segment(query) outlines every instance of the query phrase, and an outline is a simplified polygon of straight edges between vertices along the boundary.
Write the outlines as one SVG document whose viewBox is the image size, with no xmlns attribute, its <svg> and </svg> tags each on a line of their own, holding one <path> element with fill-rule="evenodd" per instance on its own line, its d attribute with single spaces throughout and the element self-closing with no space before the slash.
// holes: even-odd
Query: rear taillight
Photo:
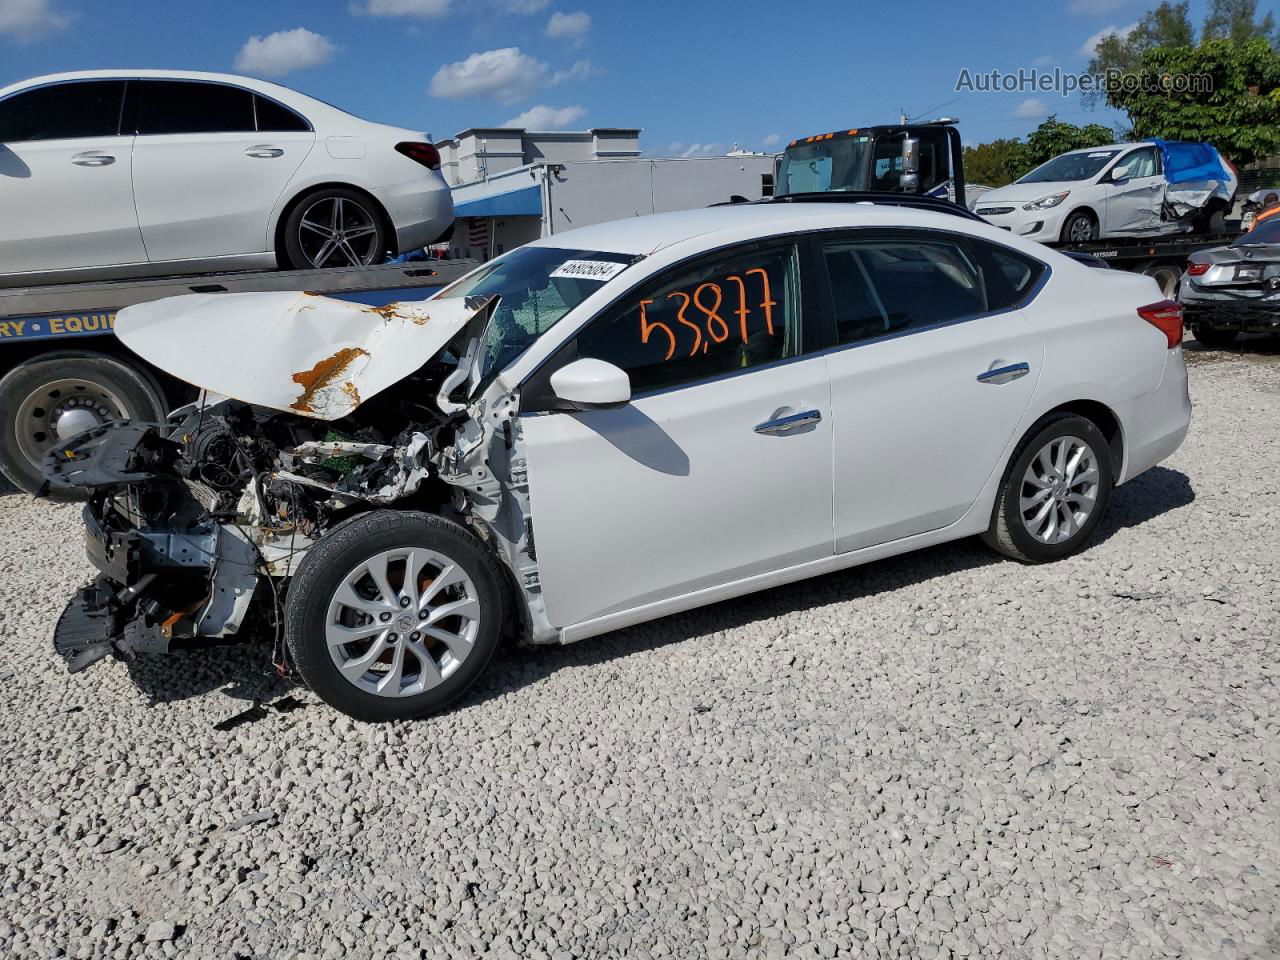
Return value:
<svg viewBox="0 0 1280 960">
<path fill-rule="evenodd" d="M 1193 262 L 1188 264 L 1187 271 L 1190 276 L 1199 276 L 1206 273 L 1210 267 L 1210 264 L 1206 263 L 1197 263 Z"/>
<path fill-rule="evenodd" d="M 1137 308 L 1137 312 L 1140 317 L 1160 330 L 1166 335 L 1168 347 L 1172 348 L 1181 344 L 1183 336 L 1183 312 L 1181 304 L 1174 301 L 1167 300 Z"/>
<path fill-rule="evenodd" d="M 428 168 L 434 170 L 440 170 L 441 160 L 438 150 L 431 144 L 424 142 L 401 142 L 394 147 L 397 151 Z"/>
</svg>

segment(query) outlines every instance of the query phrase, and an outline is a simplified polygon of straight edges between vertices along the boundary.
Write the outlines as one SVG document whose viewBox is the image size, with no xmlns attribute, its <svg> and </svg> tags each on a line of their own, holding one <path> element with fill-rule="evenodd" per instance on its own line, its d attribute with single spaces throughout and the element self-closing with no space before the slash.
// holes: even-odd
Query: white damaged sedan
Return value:
<svg viewBox="0 0 1280 960">
<path fill-rule="evenodd" d="M 427 301 L 371 309 L 299 293 L 190 296 L 122 310 L 116 329 L 128 347 L 207 394 L 162 424 L 114 423 L 84 434 L 49 459 L 49 483 L 86 487 L 89 555 L 102 574 L 67 606 L 54 640 L 73 671 L 101 659 L 254 637 L 275 638 L 274 663 L 341 711 L 368 721 L 418 717 L 444 707 L 473 685 L 506 636 L 530 643 L 567 643 L 664 615 L 973 534 L 1021 562 L 1055 561 L 1083 549 L 1103 516 L 1111 491 L 1174 452 L 1191 422 L 1180 313 L 1149 278 L 1097 270 L 958 213 L 864 204 L 767 202 L 609 222 L 537 241 L 487 264 Z"/>
</svg>

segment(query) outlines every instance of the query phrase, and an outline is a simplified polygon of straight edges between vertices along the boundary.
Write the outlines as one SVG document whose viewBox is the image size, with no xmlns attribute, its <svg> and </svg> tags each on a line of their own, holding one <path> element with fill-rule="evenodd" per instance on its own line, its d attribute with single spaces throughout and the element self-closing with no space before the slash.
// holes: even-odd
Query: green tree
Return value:
<svg viewBox="0 0 1280 960">
<path fill-rule="evenodd" d="M 1114 132 L 1101 124 L 1090 124 L 1082 127 L 1057 120 L 1056 115 L 1049 115 L 1027 138 L 1021 161 L 1025 164 L 1024 173 L 1050 159 L 1068 151 L 1114 143 Z"/>
<path fill-rule="evenodd" d="M 1213 0 L 1202 29 L 1202 40 L 1225 39 L 1237 43 L 1243 43 L 1260 36 L 1272 42 L 1275 32 L 1275 23 L 1272 13 L 1267 13 L 1260 21 L 1257 17 L 1257 0 Z"/>
<path fill-rule="evenodd" d="M 1195 45 L 1194 29 L 1188 14 L 1188 3 L 1164 1 L 1142 17 L 1135 28 L 1126 35 L 1109 34 L 1097 45 L 1087 71 L 1093 74 L 1102 74 L 1110 70 L 1130 71 L 1140 64 L 1143 52 L 1154 47 L 1178 47 Z"/>
<path fill-rule="evenodd" d="M 1017 174 L 1012 171 L 1024 169 L 1025 144 L 1016 139 L 998 139 L 991 142 L 965 147 L 963 153 L 964 175 L 967 182 L 995 187 L 1007 185 Z"/>
<path fill-rule="evenodd" d="M 1157 47 L 1145 51 L 1135 72 L 1140 75 L 1140 83 L 1108 91 L 1107 104 L 1129 114 L 1136 137 L 1212 142 L 1224 156 L 1239 164 L 1280 153 L 1280 57 L 1266 38 L 1255 37 L 1242 43 L 1224 38 L 1207 40 L 1195 47 Z M 1181 77 L 1192 80 L 1185 91 L 1172 84 Z"/>
</svg>

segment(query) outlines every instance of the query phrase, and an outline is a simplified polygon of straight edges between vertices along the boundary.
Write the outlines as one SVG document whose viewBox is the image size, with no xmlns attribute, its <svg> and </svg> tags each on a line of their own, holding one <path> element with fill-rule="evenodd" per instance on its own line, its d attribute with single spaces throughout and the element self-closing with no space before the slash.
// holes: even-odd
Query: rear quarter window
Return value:
<svg viewBox="0 0 1280 960">
<path fill-rule="evenodd" d="M 998 244 L 974 238 L 970 241 L 981 264 L 989 311 L 1003 310 L 1023 306 L 1033 298 L 1040 282 L 1048 268 L 1044 263 L 1024 254 Z"/>
</svg>

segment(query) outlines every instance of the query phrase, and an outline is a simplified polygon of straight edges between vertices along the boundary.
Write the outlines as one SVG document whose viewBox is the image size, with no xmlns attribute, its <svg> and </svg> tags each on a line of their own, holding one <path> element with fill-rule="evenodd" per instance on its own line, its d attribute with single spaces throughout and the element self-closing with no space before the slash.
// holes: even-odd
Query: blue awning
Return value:
<svg viewBox="0 0 1280 960">
<path fill-rule="evenodd" d="M 459 217 L 542 216 L 541 188 L 537 185 L 492 196 L 466 201 L 456 204 L 454 214 Z"/>
</svg>

